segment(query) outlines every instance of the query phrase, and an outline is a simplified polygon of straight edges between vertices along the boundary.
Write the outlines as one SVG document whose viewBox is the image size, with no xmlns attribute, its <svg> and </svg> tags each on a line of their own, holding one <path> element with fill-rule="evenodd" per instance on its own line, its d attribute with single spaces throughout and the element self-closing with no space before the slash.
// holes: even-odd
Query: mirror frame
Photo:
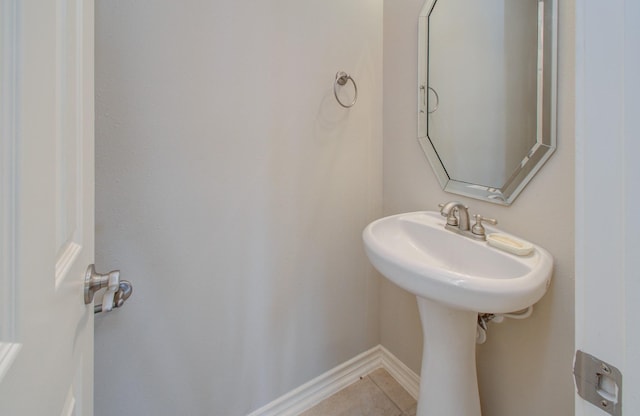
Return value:
<svg viewBox="0 0 640 416">
<path fill-rule="evenodd" d="M 503 205 L 510 205 L 557 148 L 557 52 L 558 0 L 538 0 L 538 4 L 542 3 L 544 8 L 551 7 L 550 14 L 542 12 L 543 30 L 543 69 L 542 104 L 538 103 L 538 120 L 542 119 L 545 123 L 542 132 L 538 132 L 536 143 L 523 158 L 518 169 L 509 177 L 501 188 L 497 188 L 485 185 L 458 181 L 449 176 L 428 135 L 428 122 L 427 101 L 422 94 L 427 92 L 428 82 L 428 55 L 429 17 L 437 2 L 446 0 L 426 0 L 419 16 L 418 49 L 418 140 L 435 173 L 440 185 L 444 191 L 490 202 Z"/>
</svg>

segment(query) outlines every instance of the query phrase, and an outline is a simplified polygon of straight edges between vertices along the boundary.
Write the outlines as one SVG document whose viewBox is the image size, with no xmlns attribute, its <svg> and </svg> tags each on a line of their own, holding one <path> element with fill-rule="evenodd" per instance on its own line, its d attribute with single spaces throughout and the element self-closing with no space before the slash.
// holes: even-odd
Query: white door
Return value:
<svg viewBox="0 0 640 416">
<path fill-rule="evenodd" d="M 93 415 L 93 305 L 84 305 L 83 284 L 85 270 L 94 258 L 93 65 L 93 0 L 0 0 L 0 84 L 1 88 L 0 115 L 0 281 L 0 416 Z"/>
<path fill-rule="evenodd" d="M 621 404 L 622 415 L 633 416 L 640 413 L 640 124 L 640 2 L 625 0 L 577 0 L 577 15 L 576 94 L 576 348 L 592 355 L 618 368 L 622 372 L 621 397 L 610 396 Z M 595 406 L 576 396 L 576 416 L 600 416 L 608 414 L 615 404 L 606 398 L 607 392 L 616 393 L 611 384 L 602 386 L 604 400 L 599 398 Z"/>
</svg>

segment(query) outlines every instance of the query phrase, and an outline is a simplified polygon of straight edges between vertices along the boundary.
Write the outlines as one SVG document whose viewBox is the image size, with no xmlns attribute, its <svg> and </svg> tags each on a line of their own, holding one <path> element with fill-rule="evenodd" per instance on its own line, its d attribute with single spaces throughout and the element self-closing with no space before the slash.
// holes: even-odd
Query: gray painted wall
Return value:
<svg viewBox="0 0 640 416">
<path fill-rule="evenodd" d="M 96 415 L 244 415 L 379 343 L 378 280 L 364 254 L 360 233 L 367 223 L 381 215 L 382 191 L 382 0 L 314 1 L 273 0 L 260 2 L 187 0 L 179 1 L 97 1 L 96 60 L 97 264 L 100 270 L 121 268 L 123 278 L 133 281 L 134 293 L 122 311 L 96 318 Z M 348 111 L 336 104 L 331 86 L 339 69 L 353 74 L 360 92 L 357 105 Z"/>
</svg>

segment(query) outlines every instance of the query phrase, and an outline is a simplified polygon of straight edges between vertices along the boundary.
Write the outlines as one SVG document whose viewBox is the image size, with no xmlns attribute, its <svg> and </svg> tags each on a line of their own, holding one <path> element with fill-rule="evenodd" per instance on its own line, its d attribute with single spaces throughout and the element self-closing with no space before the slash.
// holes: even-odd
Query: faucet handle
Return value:
<svg viewBox="0 0 640 416">
<path fill-rule="evenodd" d="M 479 214 L 474 215 L 475 219 L 475 223 L 471 229 L 473 236 L 482 240 L 486 239 L 486 235 L 484 226 L 482 224 L 483 222 L 495 225 L 498 223 L 496 219 L 486 218 Z"/>
</svg>

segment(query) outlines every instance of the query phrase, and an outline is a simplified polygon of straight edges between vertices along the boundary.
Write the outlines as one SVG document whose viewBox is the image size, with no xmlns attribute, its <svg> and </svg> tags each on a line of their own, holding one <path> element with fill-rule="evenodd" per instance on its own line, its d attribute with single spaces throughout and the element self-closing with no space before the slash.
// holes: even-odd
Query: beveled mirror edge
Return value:
<svg viewBox="0 0 640 416">
<path fill-rule="evenodd" d="M 550 128 L 547 137 L 542 137 L 540 141 L 536 143 L 522 163 L 520 169 L 515 172 L 502 188 L 497 188 L 453 180 L 449 176 L 430 140 L 427 133 L 427 115 L 426 100 L 423 100 L 422 92 L 426 92 L 428 73 L 427 69 L 428 45 L 428 16 L 438 0 L 426 0 L 419 15 L 418 38 L 418 140 L 434 172 L 441 187 L 444 191 L 497 204 L 510 206 L 517 197 L 554 152 L 557 146 L 557 80 L 558 38 L 558 0 L 547 0 L 551 5 L 552 14 L 551 29 L 550 74 L 549 78 L 550 82 L 549 94 L 550 101 L 548 113 L 550 120 Z M 423 56 L 420 51 L 425 51 Z"/>
</svg>

